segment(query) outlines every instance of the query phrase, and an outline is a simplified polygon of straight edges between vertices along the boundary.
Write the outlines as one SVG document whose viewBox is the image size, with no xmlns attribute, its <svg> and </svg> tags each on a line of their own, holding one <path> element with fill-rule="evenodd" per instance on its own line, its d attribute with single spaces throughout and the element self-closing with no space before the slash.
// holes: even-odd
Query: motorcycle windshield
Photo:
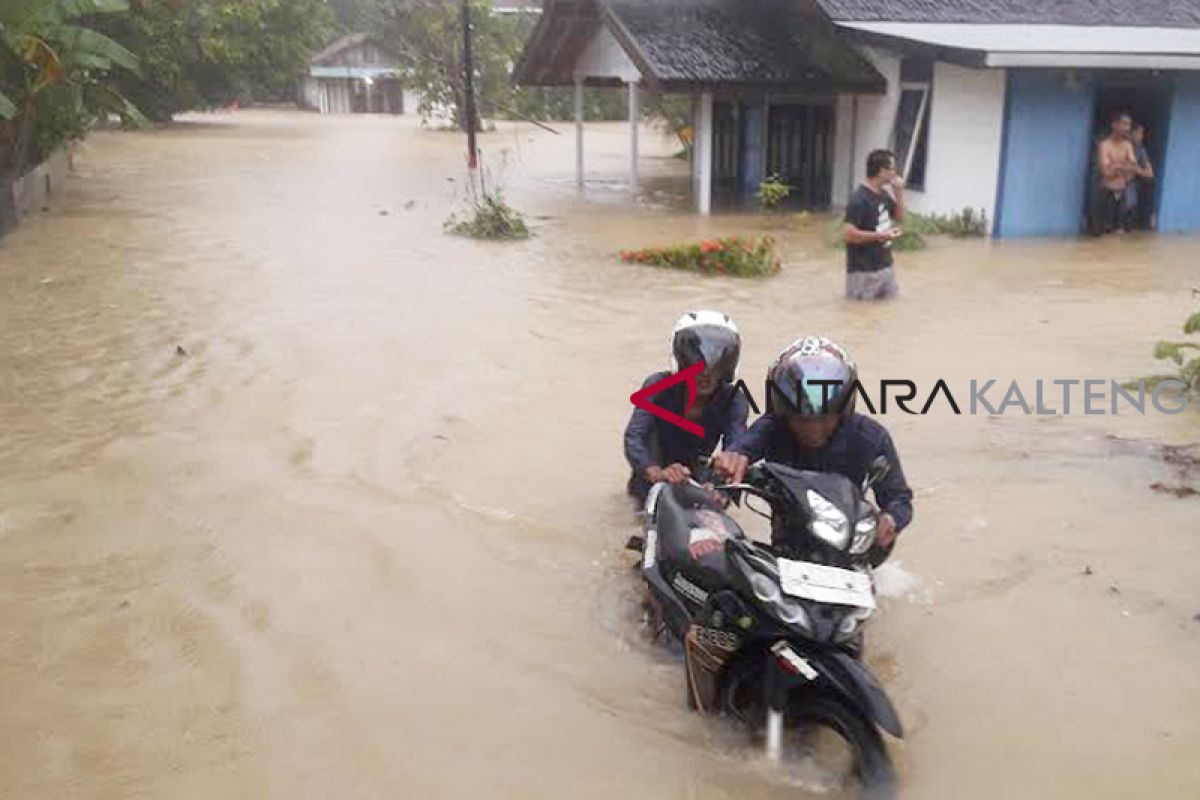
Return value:
<svg viewBox="0 0 1200 800">
<path fill-rule="evenodd" d="M 813 514 L 807 499 L 807 491 L 812 490 L 833 504 L 850 520 L 857 520 L 858 491 L 853 481 L 841 474 L 798 470 L 781 464 L 767 462 L 763 467 L 787 490 L 789 502 L 797 508 L 802 509 L 806 518 Z"/>
</svg>

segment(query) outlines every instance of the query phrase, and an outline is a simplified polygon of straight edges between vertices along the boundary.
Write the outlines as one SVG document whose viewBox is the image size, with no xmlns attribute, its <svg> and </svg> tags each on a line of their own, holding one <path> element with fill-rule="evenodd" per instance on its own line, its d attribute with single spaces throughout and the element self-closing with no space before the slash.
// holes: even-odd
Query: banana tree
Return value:
<svg viewBox="0 0 1200 800">
<path fill-rule="evenodd" d="M 137 69 L 138 59 L 123 46 L 85 25 L 89 16 L 128 12 L 128 0 L 5 0 L 0 5 L 0 119 L 11 120 L 16 126 L 13 148 L 12 171 L 19 175 L 24 171 L 40 118 L 45 117 L 51 104 L 72 123 L 81 124 L 93 114 L 112 112 L 132 122 L 141 119 L 137 109 L 103 82 L 103 77 L 114 68 Z"/>
</svg>

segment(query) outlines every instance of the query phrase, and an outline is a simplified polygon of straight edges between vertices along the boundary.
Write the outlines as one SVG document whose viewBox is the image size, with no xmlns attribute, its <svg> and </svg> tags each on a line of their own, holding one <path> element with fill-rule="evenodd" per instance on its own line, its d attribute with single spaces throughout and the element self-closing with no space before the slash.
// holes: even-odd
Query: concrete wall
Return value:
<svg viewBox="0 0 1200 800">
<path fill-rule="evenodd" d="M 990 221 L 994 222 L 1004 116 L 1005 74 L 1004 70 L 975 70 L 944 63 L 935 63 L 931 92 L 929 144 L 924 191 L 908 191 L 909 208 L 917 212 L 944 214 L 959 211 L 967 207 L 985 210 Z"/>
<path fill-rule="evenodd" d="M 620 44 L 606 27 L 600 27 L 576 62 L 575 72 L 577 77 L 593 77 L 616 78 L 626 82 L 640 81 L 641 75 Z"/>
<path fill-rule="evenodd" d="M 854 97 L 842 94 L 837 99 L 835 134 L 835 161 L 833 173 L 832 202 L 833 206 L 845 206 L 850 188 L 864 177 L 866 156 L 872 149 L 890 147 L 892 130 L 900 94 L 900 58 L 881 49 L 864 47 L 859 49 L 874 65 L 887 82 L 887 92 L 883 95 L 858 95 L 857 123 L 853 121 Z M 850 137 L 852 128 L 856 132 L 852 142 Z"/>
<path fill-rule="evenodd" d="M 64 192 L 70 169 L 70 158 L 67 147 L 62 147 L 41 164 L 30 171 L 22 178 L 0 187 L 4 194 L 0 201 L 0 237 L 15 227 L 23 217 L 49 209 L 56 198 Z"/>
<path fill-rule="evenodd" d="M 50 157 L 13 184 L 14 205 L 19 216 L 24 216 L 48 209 L 55 198 L 64 190 L 70 169 L 70 158 L 67 150 L 64 146 L 53 153 Z"/>
</svg>

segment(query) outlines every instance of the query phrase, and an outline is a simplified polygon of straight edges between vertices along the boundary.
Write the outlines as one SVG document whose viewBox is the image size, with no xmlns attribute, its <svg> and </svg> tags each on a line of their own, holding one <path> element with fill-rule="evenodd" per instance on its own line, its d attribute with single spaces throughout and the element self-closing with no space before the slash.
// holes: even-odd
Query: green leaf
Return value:
<svg viewBox="0 0 1200 800">
<path fill-rule="evenodd" d="M 0 92 L 0 119 L 9 120 L 16 116 L 18 109 L 11 99 L 2 92 Z"/>
<path fill-rule="evenodd" d="M 129 0 L 58 0 L 49 10 L 61 21 L 75 19 L 85 16 L 102 14 L 121 13 L 129 11 Z"/>
<path fill-rule="evenodd" d="M 77 53 L 76 58 L 86 58 L 93 61 L 100 60 L 136 71 L 139 62 L 137 56 L 110 38 L 96 31 L 79 26 L 63 25 L 55 33 L 55 39 L 63 45 L 65 50 Z"/>
<path fill-rule="evenodd" d="M 1180 371 L 1180 377 L 1190 386 L 1195 385 L 1200 378 L 1200 356 L 1189 361 Z"/>
<path fill-rule="evenodd" d="M 1184 324 L 1183 331 L 1188 335 L 1200 332 L 1200 311 L 1197 311 L 1188 318 Z"/>
<path fill-rule="evenodd" d="M 1184 343 L 1180 343 L 1165 341 L 1159 341 L 1154 349 L 1153 355 L 1155 359 L 1162 360 L 1171 360 L 1178 365 L 1182 365 L 1183 361 L 1183 355 L 1181 351 Z"/>
</svg>

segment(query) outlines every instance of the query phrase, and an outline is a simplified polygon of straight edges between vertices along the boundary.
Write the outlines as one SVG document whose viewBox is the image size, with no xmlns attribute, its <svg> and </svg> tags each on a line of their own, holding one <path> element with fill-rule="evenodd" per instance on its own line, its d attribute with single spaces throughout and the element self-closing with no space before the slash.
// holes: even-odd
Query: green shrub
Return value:
<svg viewBox="0 0 1200 800">
<path fill-rule="evenodd" d="M 1200 351 L 1200 344 L 1189 341 L 1163 341 L 1156 343 L 1153 354 L 1155 359 L 1172 362 L 1177 367 L 1177 372 L 1170 374 L 1162 374 L 1148 377 L 1144 379 L 1148 388 L 1152 388 L 1165 381 L 1175 381 L 1183 383 L 1190 393 L 1200 396 L 1200 355 L 1196 355 L 1195 351 Z M 1189 336 L 1200 333 L 1200 311 L 1196 311 L 1184 323 L 1182 329 L 1184 334 Z M 1191 358 L 1187 358 L 1187 351 L 1194 351 Z"/>
<path fill-rule="evenodd" d="M 773 237 L 745 238 L 735 236 L 708 240 L 695 244 L 687 244 L 622 251 L 619 255 L 624 262 L 695 271 L 707 274 L 728 275 L 743 277 L 761 277 L 777 273 L 781 268 L 781 262 Z"/>
<path fill-rule="evenodd" d="M 761 182 L 756 195 L 762 208 L 766 210 L 774 210 L 782 206 L 790 196 L 791 188 L 788 184 L 782 182 L 777 175 L 771 175 Z"/>
<path fill-rule="evenodd" d="M 512 240 L 528 238 L 530 234 L 523 215 L 508 205 L 503 199 L 499 190 L 490 192 L 486 191 L 474 199 L 470 208 L 461 216 L 452 213 L 444 224 L 444 230 L 449 233 L 470 238 L 494 240 Z"/>
</svg>

